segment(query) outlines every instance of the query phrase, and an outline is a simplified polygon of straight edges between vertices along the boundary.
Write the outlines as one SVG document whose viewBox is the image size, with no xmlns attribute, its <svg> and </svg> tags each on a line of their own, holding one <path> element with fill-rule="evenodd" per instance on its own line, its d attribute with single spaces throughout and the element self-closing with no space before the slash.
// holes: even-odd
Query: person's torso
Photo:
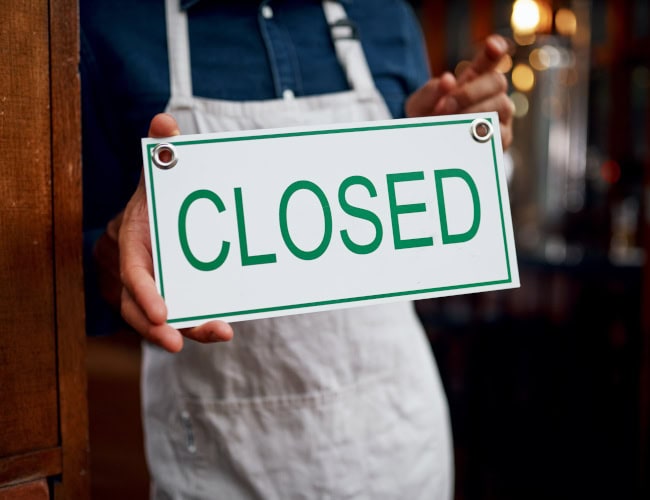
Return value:
<svg viewBox="0 0 650 500">
<path fill-rule="evenodd" d="M 399 494 L 414 498 L 447 497 L 450 491 L 449 434 L 444 397 L 429 348 L 411 304 L 403 303 L 235 323 L 235 338 L 227 344 L 204 345 L 187 341 L 183 352 L 173 355 L 145 343 L 143 373 L 143 402 L 148 453 L 156 494 L 163 498 L 396 498 Z M 358 40 L 336 40 L 320 3 L 262 2 L 254 16 L 244 16 L 252 23 L 242 33 L 260 33 L 264 51 L 243 48 L 254 41 L 214 24 L 214 39 L 236 37 L 240 46 L 226 39 L 219 41 L 231 50 L 225 60 L 211 65 L 225 71 L 204 82 L 197 68 L 221 57 L 197 48 L 193 23 L 204 23 L 195 10 L 172 21 L 166 35 L 170 55 L 168 99 L 165 109 L 176 117 L 184 134 L 308 124 L 387 119 L 391 115 L 368 67 L 366 54 Z M 260 82 L 254 98 L 214 98 L 210 85 L 225 92 L 239 74 L 242 88 Z M 249 5 L 201 1 L 200 8 L 229 8 L 235 14 Z M 269 61 L 270 74 L 255 67 L 261 52 Z M 333 55 L 337 67 L 329 71 L 323 67 Z M 293 30 L 287 27 L 301 18 L 306 24 Z M 298 48 L 309 56 L 303 61 L 294 53 Z M 313 87 L 300 77 L 309 72 Z M 281 52 L 278 43 L 294 49 Z M 138 109 L 137 103 L 127 103 L 127 109 Z M 226 72 L 227 63 L 239 69 Z M 147 87 L 145 82 L 137 82 L 135 88 Z M 168 12 L 176 2 L 168 0 Z"/>
</svg>

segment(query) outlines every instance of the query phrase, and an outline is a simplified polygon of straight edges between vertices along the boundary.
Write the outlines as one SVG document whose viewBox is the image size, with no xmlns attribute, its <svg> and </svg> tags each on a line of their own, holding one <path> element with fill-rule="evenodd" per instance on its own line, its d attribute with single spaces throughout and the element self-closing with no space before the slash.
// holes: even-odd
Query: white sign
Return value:
<svg viewBox="0 0 650 500">
<path fill-rule="evenodd" d="M 143 152 L 156 283 L 168 306 L 168 323 L 180 328 L 195 325 L 216 318 L 231 321 L 294 314 L 371 304 L 518 287 L 519 282 L 497 113 L 439 117 L 173 137 L 169 139 L 143 139 Z"/>
</svg>

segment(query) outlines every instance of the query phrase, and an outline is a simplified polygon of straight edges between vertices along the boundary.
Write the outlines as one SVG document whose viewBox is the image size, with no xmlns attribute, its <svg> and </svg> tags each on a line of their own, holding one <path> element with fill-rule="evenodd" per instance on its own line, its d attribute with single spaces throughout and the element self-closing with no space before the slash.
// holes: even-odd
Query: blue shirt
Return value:
<svg viewBox="0 0 650 500">
<path fill-rule="evenodd" d="M 83 155 L 84 219 L 89 330 L 97 330 L 95 312 L 98 306 L 90 257 L 93 243 L 111 218 L 124 208 L 138 181 L 141 168 L 140 138 L 146 136 L 151 117 L 165 109 L 170 93 L 164 6 L 164 0 L 80 0 Z M 187 10 L 194 95 L 208 98 L 240 101 L 280 98 L 285 89 L 291 89 L 296 97 L 343 91 L 350 88 L 336 57 L 320 0 L 181 0 L 181 6 Z M 408 4 L 401 0 L 343 0 L 344 7 L 356 28 L 376 85 L 394 117 L 402 117 L 405 98 L 430 77 L 419 25 Z M 268 19 L 261 14 L 264 5 L 272 6 L 273 16 Z"/>
</svg>

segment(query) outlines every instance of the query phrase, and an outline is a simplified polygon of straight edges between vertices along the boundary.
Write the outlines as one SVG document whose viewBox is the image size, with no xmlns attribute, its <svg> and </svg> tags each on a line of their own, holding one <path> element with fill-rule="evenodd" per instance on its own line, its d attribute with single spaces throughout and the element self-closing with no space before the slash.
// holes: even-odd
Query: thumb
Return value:
<svg viewBox="0 0 650 500">
<path fill-rule="evenodd" d="M 148 136 L 152 138 L 162 138 L 180 135 L 180 131 L 177 123 L 174 117 L 167 113 L 159 113 L 152 118 L 149 129 Z"/>
<path fill-rule="evenodd" d="M 148 134 L 149 138 L 165 138 L 180 135 L 180 131 L 177 123 L 174 117 L 167 113 L 159 113 L 153 117 L 150 123 Z M 139 206 L 140 210 L 145 212 L 138 215 L 143 218 L 146 213 L 146 198 L 144 177 L 141 175 L 138 185 L 127 207 L 128 210 L 130 204 Z"/>
<path fill-rule="evenodd" d="M 153 277 L 151 249 L 149 238 L 149 223 L 144 175 L 141 175 L 138 185 L 126 207 L 118 235 L 120 252 L 120 271 L 123 283 L 127 293 L 122 295 L 129 298 L 131 302 L 138 306 L 132 308 L 142 312 L 139 316 L 146 317 L 149 322 L 158 325 L 165 323 L 167 314 L 166 307 L 162 298 L 157 291 Z M 177 122 L 170 114 L 161 113 L 154 116 L 151 120 L 148 135 L 153 138 L 161 138 L 174 136 L 180 134 Z M 124 318 L 134 327 L 133 318 Z"/>
</svg>

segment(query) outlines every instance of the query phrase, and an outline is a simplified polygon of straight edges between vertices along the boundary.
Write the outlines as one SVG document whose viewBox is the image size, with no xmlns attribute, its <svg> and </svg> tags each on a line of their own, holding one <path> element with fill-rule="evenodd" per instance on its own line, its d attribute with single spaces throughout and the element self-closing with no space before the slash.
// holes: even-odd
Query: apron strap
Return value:
<svg viewBox="0 0 650 500">
<path fill-rule="evenodd" d="M 324 14 L 330 27 L 331 35 L 338 59 L 346 75 L 351 88 L 364 94 L 374 93 L 375 89 L 374 81 L 371 73 L 354 23 L 350 21 L 343 6 L 340 2 L 332 0 L 324 0 L 323 5 Z"/>
<path fill-rule="evenodd" d="M 186 13 L 181 9 L 179 0 L 165 0 L 166 24 L 170 82 L 170 95 L 172 100 L 179 104 L 186 100 L 190 100 L 193 95 L 191 65 L 187 19 Z"/>
</svg>

